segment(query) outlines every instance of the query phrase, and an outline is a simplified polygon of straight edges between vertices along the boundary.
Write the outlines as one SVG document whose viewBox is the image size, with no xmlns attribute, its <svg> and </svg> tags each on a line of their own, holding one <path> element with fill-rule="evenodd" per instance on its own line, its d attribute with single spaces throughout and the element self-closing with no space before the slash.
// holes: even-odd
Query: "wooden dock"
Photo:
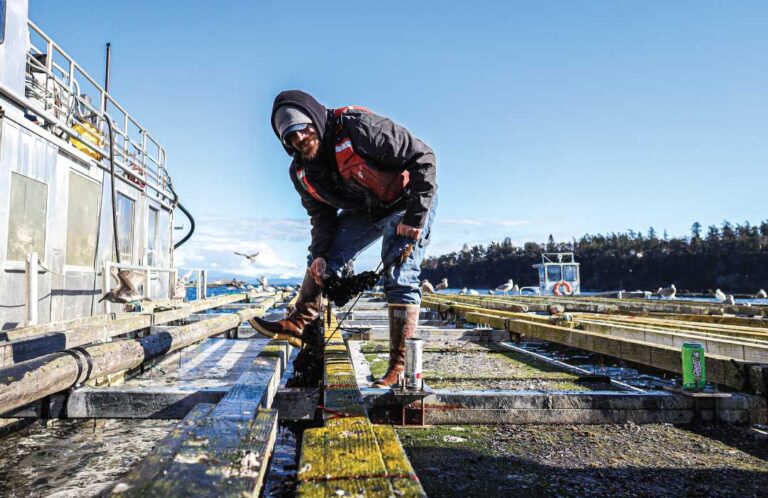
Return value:
<svg viewBox="0 0 768 498">
<path fill-rule="evenodd" d="M 712 306 L 608 299 L 427 295 L 423 300 L 418 336 L 425 340 L 425 355 L 467 356 L 470 366 L 502 361 L 487 375 L 466 368 L 431 375 L 445 385 L 415 399 L 395 396 L 390 390 L 370 388 L 375 357 L 388 340 L 386 304 L 366 296 L 354 309 L 326 310 L 321 323 L 325 341 L 322 384 L 311 388 L 284 388 L 295 350 L 284 342 L 255 337 L 246 320 L 294 304 L 296 295 L 242 293 L 183 303 L 163 303 L 138 313 L 113 314 L 5 331 L 0 346 L 0 409 L 6 419 L 173 419 L 176 425 L 112 487 L 113 496 L 259 496 L 270 474 L 271 459 L 281 420 L 315 424 L 304 429 L 297 450 L 295 483 L 297 496 L 427 496 L 397 432 L 405 424 L 448 426 L 459 424 L 684 424 L 697 420 L 742 424 L 765 423 L 768 418 L 765 381 L 768 371 L 768 330 L 762 309 L 750 310 L 749 316 L 731 314 Z M 546 341 L 673 373 L 680 373 L 680 345 L 694 341 L 705 345 L 708 381 L 729 391 L 692 396 L 681 392 L 639 388 L 516 346 L 513 341 Z"/>
<path fill-rule="evenodd" d="M 324 322 L 325 348 L 323 387 L 323 410 L 324 427 L 305 431 L 300 456 L 297 495 L 303 497 L 332 497 L 348 494 L 354 496 L 426 496 L 410 463 L 392 427 L 388 425 L 375 425 L 370 422 L 355 374 L 351 359 L 334 314 L 328 313 Z"/>
</svg>

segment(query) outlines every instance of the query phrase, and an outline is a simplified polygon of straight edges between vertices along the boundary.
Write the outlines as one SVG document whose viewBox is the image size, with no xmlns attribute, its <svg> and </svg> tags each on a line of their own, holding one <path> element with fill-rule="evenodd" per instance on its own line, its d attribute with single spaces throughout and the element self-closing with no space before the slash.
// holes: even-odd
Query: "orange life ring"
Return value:
<svg viewBox="0 0 768 498">
<path fill-rule="evenodd" d="M 561 296 L 565 295 L 568 296 L 572 295 L 573 291 L 571 284 L 563 280 L 557 282 L 553 288 L 553 291 L 556 296 Z M 565 288 L 562 291 L 561 288 Z"/>
</svg>

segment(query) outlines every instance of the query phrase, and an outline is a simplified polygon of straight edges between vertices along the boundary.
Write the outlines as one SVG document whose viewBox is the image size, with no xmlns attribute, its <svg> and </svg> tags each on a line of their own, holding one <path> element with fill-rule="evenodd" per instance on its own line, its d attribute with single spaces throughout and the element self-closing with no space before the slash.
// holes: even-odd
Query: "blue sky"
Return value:
<svg viewBox="0 0 768 498">
<path fill-rule="evenodd" d="M 437 254 L 509 236 L 513 241 L 544 240 L 552 232 L 558 241 L 588 233 L 655 229 L 675 235 L 687 233 L 692 222 L 757 221 L 766 217 L 764 196 L 768 153 L 768 38 L 765 34 L 767 2 L 650 1 L 472 2 L 233 2 L 171 1 L 91 2 L 31 0 L 29 17 L 95 76 L 102 77 L 104 42 L 113 43 L 112 94 L 164 144 L 177 191 L 198 220 L 199 234 L 177 254 L 180 262 L 248 274 L 294 275 L 302 272 L 308 237 L 307 219 L 287 176 L 289 160 L 272 133 L 269 118 L 273 96 L 282 89 L 303 88 L 331 107 L 357 103 L 394 119 L 432 146 L 437 153 L 440 205 L 431 254 Z M 263 250 L 262 262 L 250 267 L 229 253 L 233 248 Z M 361 267 L 376 263 L 376 252 L 363 256 Z"/>
</svg>

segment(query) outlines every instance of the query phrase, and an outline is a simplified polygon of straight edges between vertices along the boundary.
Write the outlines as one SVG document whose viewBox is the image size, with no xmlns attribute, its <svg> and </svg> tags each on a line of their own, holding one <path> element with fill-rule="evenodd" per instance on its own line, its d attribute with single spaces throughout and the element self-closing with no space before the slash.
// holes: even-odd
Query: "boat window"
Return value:
<svg viewBox="0 0 768 498">
<path fill-rule="evenodd" d="M 117 201 L 116 210 L 118 227 L 119 247 L 121 262 L 124 264 L 130 264 L 132 259 L 132 252 L 134 209 L 134 201 L 125 195 L 118 193 L 116 200 Z"/>
<path fill-rule="evenodd" d="M 156 209 L 150 207 L 149 212 L 147 242 L 147 264 L 150 266 L 155 266 L 158 260 L 157 251 L 157 235 L 159 211 Z"/>
<path fill-rule="evenodd" d="M 0 44 L 4 43 L 5 28 L 6 20 L 6 0 L 0 0 Z"/>
<path fill-rule="evenodd" d="M 101 188 L 100 184 L 71 171 L 69 185 L 66 261 L 66 265 L 94 267 L 99 220 L 99 213 Z"/>
<path fill-rule="evenodd" d="M 574 265 L 563 265 L 563 280 L 570 282 L 575 282 L 577 279 L 577 267 Z"/>
<path fill-rule="evenodd" d="M 545 271 L 543 266 L 541 266 L 538 268 L 539 276 L 539 280 L 540 284 L 543 284 L 545 281 Z"/>
<path fill-rule="evenodd" d="M 46 230 L 47 198 L 48 189 L 46 184 L 12 171 L 11 177 L 10 202 L 7 247 L 7 259 L 15 261 L 25 261 L 28 253 L 37 251 L 40 261 L 44 261 Z"/>
<path fill-rule="evenodd" d="M 557 282 L 562 280 L 562 273 L 560 265 L 547 265 L 547 277 L 549 282 Z"/>
</svg>

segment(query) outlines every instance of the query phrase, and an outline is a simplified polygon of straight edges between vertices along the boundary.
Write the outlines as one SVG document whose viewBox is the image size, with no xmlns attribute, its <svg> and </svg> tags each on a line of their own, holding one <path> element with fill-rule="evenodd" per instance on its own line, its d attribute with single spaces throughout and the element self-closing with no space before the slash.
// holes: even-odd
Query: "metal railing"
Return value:
<svg viewBox="0 0 768 498">
<path fill-rule="evenodd" d="M 140 189 L 151 188 L 168 200 L 174 200 L 166 167 L 165 149 L 130 114 L 62 49 L 36 25 L 29 20 L 30 48 L 27 58 L 25 97 L 43 111 L 43 117 L 53 132 L 61 138 L 75 139 L 80 146 L 92 151 L 91 157 L 101 162 L 108 159 L 110 145 L 113 150 L 116 168 L 121 175 Z M 114 139 L 112 144 L 108 144 L 105 119 L 109 119 L 112 124 Z M 75 128 L 86 129 L 89 133 L 82 133 Z"/>
</svg>

